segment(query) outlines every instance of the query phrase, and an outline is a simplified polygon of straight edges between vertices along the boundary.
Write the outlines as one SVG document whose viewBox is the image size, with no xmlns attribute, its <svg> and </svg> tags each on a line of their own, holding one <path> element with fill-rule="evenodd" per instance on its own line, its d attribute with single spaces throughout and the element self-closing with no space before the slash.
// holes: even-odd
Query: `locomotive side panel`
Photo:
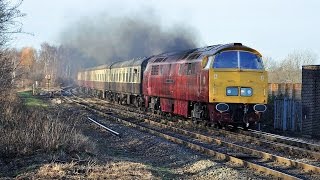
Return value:
<svg viewBox="0 0 320 180">
<path fill-rule="evenodd" d="M 150 65 L 144 74 L 144 80 L 143 85 L 144 89 L 143 93 L 148 96 L 154 96 L 166 98 L 170 99 L 174 99 L 190 101 L 199 101 L 208 102 L 208 71 L 203 70 L 200 63 L 171 63 L 173 64 L 155 65 Z"/>
<path fill-rule="evenodd" d="M 166 112 L 170 112 L 181 115 L 187 117 L 190 115 L 190 110 L 189 106 L 194 103 L 199 102 L 208 102 L 208 71 L 204 70 L 203 69 L 200 61 L 193 61 L 185 62 L 187 61 L 164 63 L 150 63 L 147 68 L 144 74 L 143 88 L 143 92 L 145 96 L 146 106 L 156 110 L 160 106 L 161 111 Z"/>
</svg>

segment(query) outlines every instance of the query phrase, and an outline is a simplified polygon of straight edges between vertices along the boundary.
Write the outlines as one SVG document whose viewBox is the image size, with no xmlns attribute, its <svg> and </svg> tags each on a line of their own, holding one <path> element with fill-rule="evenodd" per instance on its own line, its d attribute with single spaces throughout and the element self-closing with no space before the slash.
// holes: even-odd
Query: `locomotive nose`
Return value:
<svg viewBox="0 0 320 180">
<path fill-rule="evenodd" d="M 256 112 L 265 112 L 267 109 L 266 105 L 262 104 L 255 104 L 257 105 L 253 105 L 255 106 L 253 107 Z"/>
</svg>

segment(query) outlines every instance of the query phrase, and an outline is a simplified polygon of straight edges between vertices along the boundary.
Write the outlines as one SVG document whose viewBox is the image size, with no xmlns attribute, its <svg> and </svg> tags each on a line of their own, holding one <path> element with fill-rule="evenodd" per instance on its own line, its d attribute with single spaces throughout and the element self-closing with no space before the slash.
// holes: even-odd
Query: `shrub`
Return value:
<svg viewBox="0 0 320 180">
<path fill-rule="evenodd" d="M 55 116 L 49 114 L 47 109 L 38 108 L 28 109 L 23 105 L 21 103 L 18 98 L 11 93 L 11 98 L 4 99 L 0 97 L 0 101 L 3 106 L 0 107 L 0 157 L 13 158 L 17 156 L 30 155 L 36 152 L 44 152 L 48 153 L 52 152 L 63 151 L 66 153 L 74 153 L 89 152 L 93 150 L 94 146 L 89 140 L 74 127 L 78 117 L 73 114 L 69 114 L 59 110 L 52 112 L 58 114 Z"/>
</svg>

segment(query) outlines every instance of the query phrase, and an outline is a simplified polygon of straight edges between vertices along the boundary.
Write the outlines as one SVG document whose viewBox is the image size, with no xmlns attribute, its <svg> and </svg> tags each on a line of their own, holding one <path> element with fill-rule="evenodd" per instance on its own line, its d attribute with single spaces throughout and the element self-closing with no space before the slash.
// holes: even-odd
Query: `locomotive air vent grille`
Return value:
<svg viewBox="0 0 320 180">
<path fill-rule="evenodd" d="M 189 60 L 196 59 L 202 54 L 200 53 L 197 53 L 189 55 L 187 59 Z"/>
<path fill-rule="evenodd" d="M 179 59 L 184 59 L 188 57 L 189 55 L 189 53 L 185 54 Z"/>
<path fill-rule="evenodd" d="M 158 58 L 153 62 L 163 62 L 161 61 L 165 58 Z"/>
</svg>

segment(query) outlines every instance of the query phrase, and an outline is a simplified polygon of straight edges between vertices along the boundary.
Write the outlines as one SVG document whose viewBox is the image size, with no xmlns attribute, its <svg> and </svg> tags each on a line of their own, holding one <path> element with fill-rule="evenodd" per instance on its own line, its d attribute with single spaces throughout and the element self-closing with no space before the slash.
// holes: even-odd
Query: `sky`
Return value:
<svg viewBox="0 0 320 180">
<path fill-rule="evenodd" d="M 171 26 L 177 24 L 184 24 L 188 27 L 191 27 L 200 38 L 199 47 L 210 45 L 225 43 L 239 42 L 258 50 L 262 55 L 278 60 L 285 58 L 288 54 L 298 50 L 310 50 L 318 55 L 317 64 L 320 64 L 320 0 L 218 0 L 110 0 L 24 0 L 19 9 L 27 15 L 19 20 L 23 23 L 23 31 L 35 35 L 22 34 L 18 35 L 12 43 L 12 46 L 19 48 L 29 46 L 39 49 L 41 43 L 46 42 L 53 44 L 59 45 L 60 37 L 61 32 L 75 22 L 83 18 L 107 15 L 112 16 L 131 16 L 142 12 L 148 9 L 148 13 L 154 14 L 159 18 L 159 22 L 164 26 Z"/>
</svg>

